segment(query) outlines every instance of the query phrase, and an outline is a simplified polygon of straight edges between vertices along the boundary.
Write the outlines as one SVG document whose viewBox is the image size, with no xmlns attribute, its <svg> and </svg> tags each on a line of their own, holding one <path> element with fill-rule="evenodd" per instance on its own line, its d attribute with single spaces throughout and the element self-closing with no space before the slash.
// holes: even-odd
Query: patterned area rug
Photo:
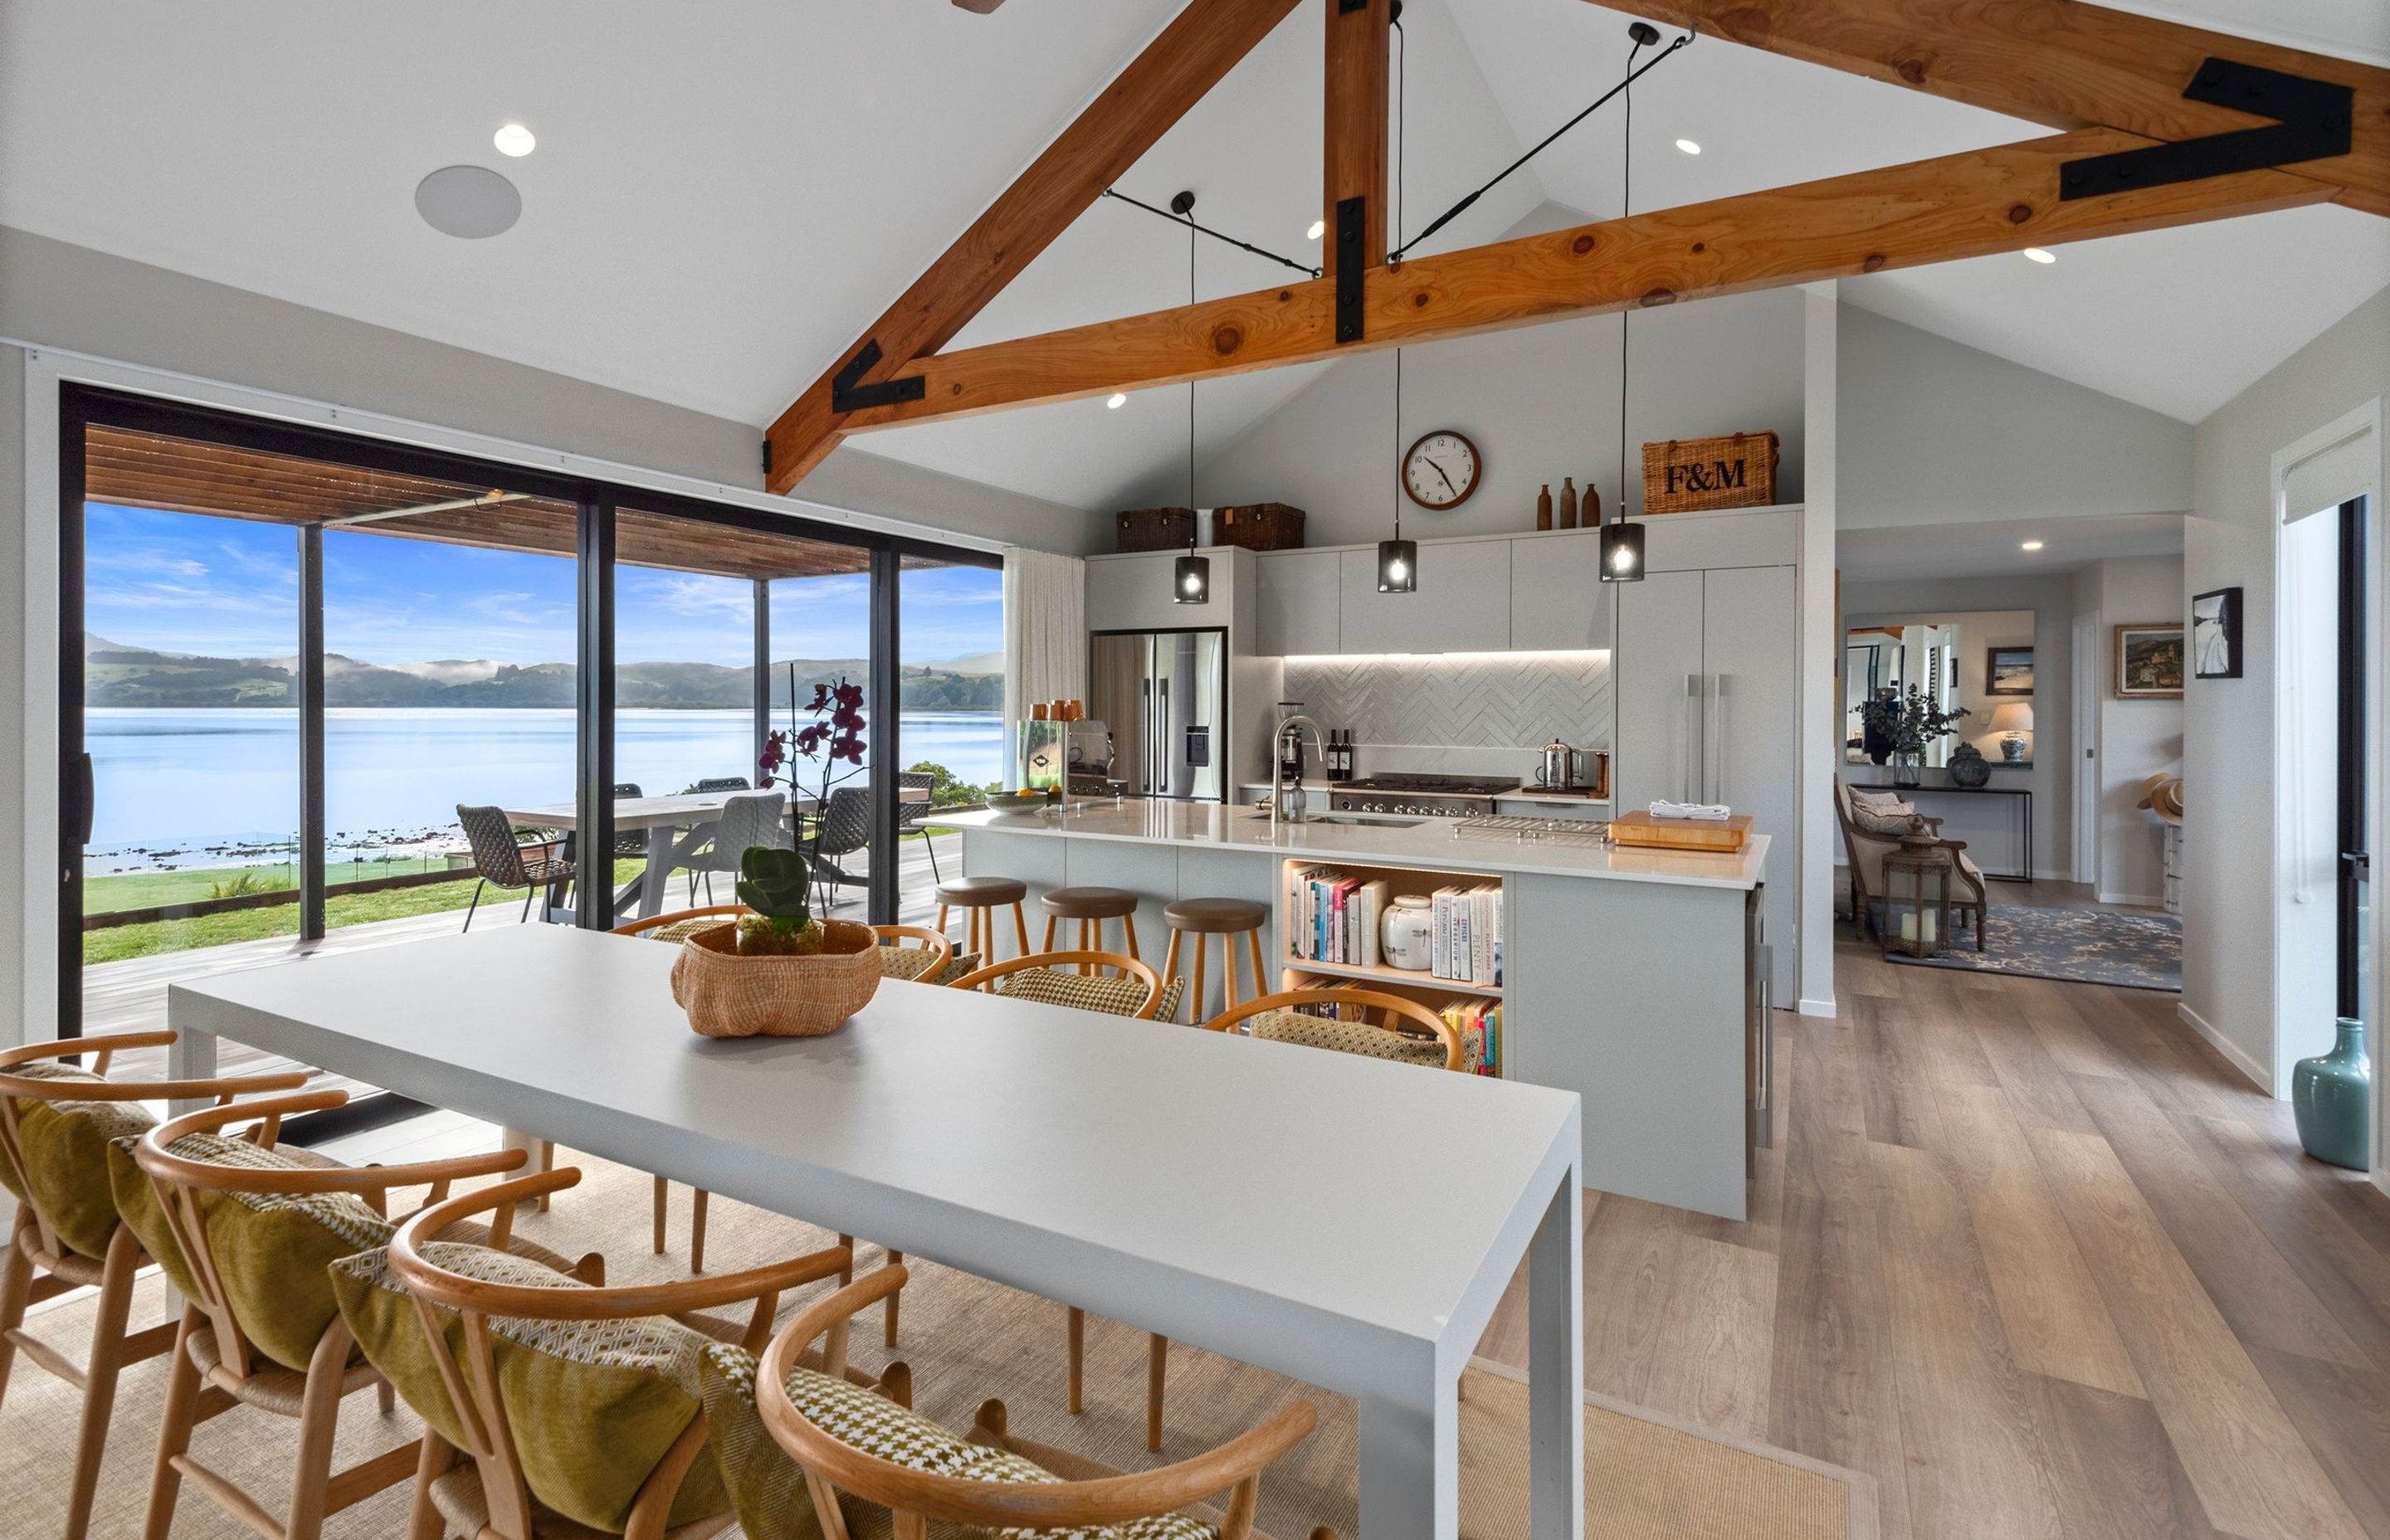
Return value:
<svg viewBox="0 0 2390 1540">
<path fill-rule="evenodd" d="M 2024 907 L 1994 908 L 1987 926 L 1985 951 L 1973 951 L 1971 936 L 1961 930 L 1959 948 L 1932 959 L 1893 955 L 1892 961 L 1909 965 L 1991 972 L 2178 993 L 2181 989 L 2181 924 L 2178 916 Z"/>
</svg>

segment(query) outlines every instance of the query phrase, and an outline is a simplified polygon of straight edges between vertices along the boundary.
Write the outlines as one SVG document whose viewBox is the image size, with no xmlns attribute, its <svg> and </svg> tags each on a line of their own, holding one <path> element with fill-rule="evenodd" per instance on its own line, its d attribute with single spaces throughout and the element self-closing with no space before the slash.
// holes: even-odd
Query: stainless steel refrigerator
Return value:
<svg viewBox="0 0 2390 1540">
<path fill-rule="evenodd" d="M 1100 633 L 1091 638 L 1089 714 L 1107 724 L 1113 737 L 1113 776 L 1126 783 L 1131 795 L 1217 802 L 1226 795 L 1226 635 L 1222 630 Z"/>
</svg>

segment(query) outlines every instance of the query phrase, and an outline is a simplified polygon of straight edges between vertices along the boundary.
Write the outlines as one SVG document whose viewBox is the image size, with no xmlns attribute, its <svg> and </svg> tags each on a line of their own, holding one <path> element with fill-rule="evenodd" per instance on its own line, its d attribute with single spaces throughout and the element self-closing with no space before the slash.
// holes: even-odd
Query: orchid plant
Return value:
<svg viewBox="0 0 2390 1540">
<path fill-rule="evenodd" d="M 798 704 L 793 665 L 790 670 L 790 727 L 769 733 L 758 764 L 763 787 L 799 784 L 791 762 L 799 757 L 820 764 L 816 804 L 826 812 L 833 787 L 861 772 L 864 762 L 864 689 L 842 675 L 835 683 L 816 683 L 810 703 Z M 742 853 L 741 898 L 759 912 L 741 920 L 739 943 L 742 953 L 813 953 L 821 949 L 821 929 L 810 912 L 810 874 L 816 867 L 821 824 L 816 818 L 812 835 L 800 834 L 796 852 L 780 852 L 755 846 Z M 799 725 L 801 715 L 812 719 Z"/>
</svg>

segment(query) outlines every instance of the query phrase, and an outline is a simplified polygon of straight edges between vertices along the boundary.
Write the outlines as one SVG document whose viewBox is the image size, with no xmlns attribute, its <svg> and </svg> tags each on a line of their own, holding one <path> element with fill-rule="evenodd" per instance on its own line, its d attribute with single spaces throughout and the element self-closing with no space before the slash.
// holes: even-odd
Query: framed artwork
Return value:
<svg viewBox="0 0 2390 1540">
<path fill-rule="evenodd" d="M 2115 661 L 2114 694 L 2118 699 L 2179 699 L 2183 694 L 2185 675 L 2185 628 L 2179 623 L 2132 624 L 2114 626 Z"/>
<path fill-rule="evenodd" d="M 1987 648 L 1985 695 L 2029 697 L 2035 694 L 2035 650 L 2031 646 Z"/>
<path fill-rule="evenodd" d="M 2191 647 L 2194 676 L 2202 678 L 2242 678 L 2242 588 L 2234 585 L 2194 596 L 2191 604 Z"/>
</svg>

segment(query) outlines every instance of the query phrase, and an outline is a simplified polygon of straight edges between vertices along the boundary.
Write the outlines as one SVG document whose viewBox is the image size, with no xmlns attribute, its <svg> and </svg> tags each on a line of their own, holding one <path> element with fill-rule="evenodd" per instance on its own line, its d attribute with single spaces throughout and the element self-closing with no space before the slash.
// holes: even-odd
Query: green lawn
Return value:
<svg viewBox="0 0 2390 1540">
<path fill-rule="evenodd" d="M 96 914 L 153 907 L 227 895 L 237 884 L 246 883 L 241 892 L 295 890 L 299 882 L 295 863 L 284 862 L 254 866 L 123 873 L 87 877 L 84 885 L 85 914 Z M 410 857 L 385 861 L 328 861 L 327 880 L 335 883 L 411 874 L 443 867 L 445 857 Z"/>
<path fill-rule="evenodd" d="M 298 909 L 296 903 L 86 931 L 84 938 L 84 961 L 88 965 L 297 933 Z M 443 912 L 461 912 L 471 900 L 476 879 L 467 876 L 455 881 L 366 893 L 331 895 L 327 901 L 327 924 L 330 928 Z M 631 859 L 615 862 L 613 882 L 618 886 L 637 877 L 644 863 Z M 483 895 L 483 907 L 521 906 L 521 894 L 492 891 Z M 199 873 L 140 874 L 158 877 L 199 877 Z M 182 893 L 184 899 L 207 896 L 204 883 L 198 893 Z M 139 907 L 145 904 L 117 903 L 110 907 Z M 174 901 L 151 897 L 145 905 Z"/>
</svg>

